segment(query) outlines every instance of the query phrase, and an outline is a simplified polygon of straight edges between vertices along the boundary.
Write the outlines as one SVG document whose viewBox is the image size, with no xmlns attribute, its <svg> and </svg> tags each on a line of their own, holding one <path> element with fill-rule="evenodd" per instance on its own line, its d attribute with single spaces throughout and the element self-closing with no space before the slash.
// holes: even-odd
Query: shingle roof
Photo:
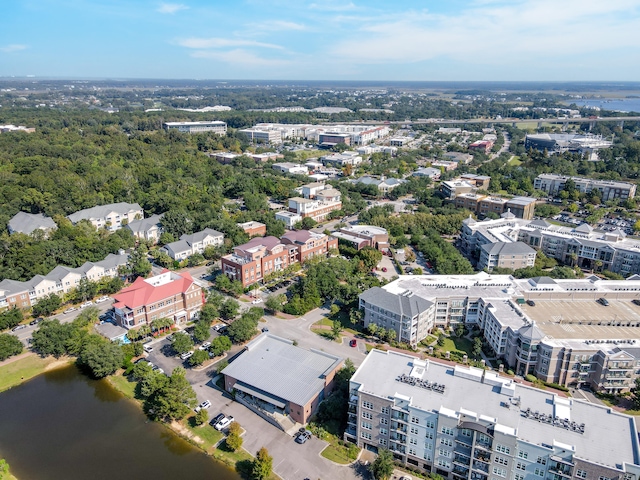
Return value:
<svg viewBox="0 0 640 480">
<path fill-rule="evenodd" d="M 28 235 L 38 229 L 48 230 L 49 229 L 56 229 L 57 227 L 56 223 L 51 218 L 41 214 L 32 214 L 24 212 L 19 212 L 9 220 L 8 225 L 10 231 L 15 232 L 23 233 Z"/>
<path fill-rule="evenodd" d="M 310 351 L 294 346 L 292 341 L 268 334 L 262 334 L 246 346 L 245 351 L 227 366 L 222 373 L 251 386 L 298 405 L 305 405 L 325 387 L 325 377 L 337 368 L 342 362 L 342 358 L 316 350 Z"/>
<path fill-rule="evenodd" d="M 84 219 L 88 220 L 100 218 L 104 218 L 112 212 L 116 212 L 122 214 L 128 213 L 129 211 L 136 210 L 143 210 L 138 203 L 132 204 L 124 202 L 98 206 L 81 210 L 71 214 L 66 217 L 74 223 L 76 223 Z"/>
<path fill-rule="evenodd" d="M 379 287 L 374 287 L 360 294 L 360 298 L 369 303 L 375 304 L 379 308 L 389 311 L 400 316 L 405 315 L 412 317 L 425 311 L 433 305 L 434 303 L 417 295 L 398 295 L 389 292 Z"/>
<path fill-rule="evenodd" d="M 506 242 L 495 242 L 497 243 L 483 244 L 481 247 L 481 249 L 489 254 L 494 255 L 500 254 L 501 255 L 521 255 L 535 253 L 535 250 L 530 247 L 522 242 L 504 243 Z"/>
<path fill-rule="evenodd" d="M 169 297 L 186 292 L 190 286 L 194 283 L 193 279 L 187 271 L 176 275 L 172 281 L 156 286 L 149 283 L 141 277 L 136 278 L 133 284 L 123 289 L 114 296 L 115 301 L 114 306 L 118 308 L 127 307 L 133 310 Z"/>
<path fill-rule="evenodd" d="M 159 225 L 164 214 L 157 214 L 150 217 L 129 222 L 125 227 L 129 229 L 135 234 L 145 233 L 152 228 Z"/>
</svg>

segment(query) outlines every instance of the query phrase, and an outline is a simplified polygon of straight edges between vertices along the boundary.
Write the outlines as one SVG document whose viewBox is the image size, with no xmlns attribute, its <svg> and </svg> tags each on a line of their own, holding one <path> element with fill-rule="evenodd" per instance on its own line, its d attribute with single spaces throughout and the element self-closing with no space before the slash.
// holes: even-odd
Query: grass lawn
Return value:
<svg viewBox="0 0 640 480">
<path fill-rule="evenodd" d="M 47 366 L 55 362 L 57 360 L 53 357 L 42 358 L 36 355 L 30 355 L 0 367 L 0 392 L 6 390 L 38 375 L 44 372 Z"/>
<path fill-rule="evenodd" d="M 352 449 L 346 446 L 338 444 L 338 442 L 333 442 L 321 451 L 321 456 L 336 463 L 344 465 L 349 464 L 356 460 L 359 450 L 354 444 Z"/>
<path fill-rule="evenodd" d="M 473 343 L 466 338 L 450 337 L 445 337 L 445 341 L 443 346 L 438 348 L 442 351 L 448 351 L 452 353 L 457 352 L 461 355 L 467 354 L 470 358 L 472 357 Z"/>
<path fill-rule="evenodd" d="M 136 399 L 136 395 L 135 391 L 136 389 L 137 383 L 129 380 L 129 378 L 122 375 L 113 375 L 108 377 L 108 381 L 119 391 L 124 394 L 127 398 Z"/>
<path fill-rule="evenodd" d="M 517 166 L 522 164 L 522 161 L 521 161 L 519 156 L 513 156 L 507 163 L 507 165 L 513 166 Z"/>
<path fill-rule="evenodd" d="M 203 440 L 204 443 L 197 444 L 206 451 L 209 452 L 225 435 L 221 432 L 216 430 L 207 423 L 200 426 L 194 426 L 188 417 L 184 423 L 191 433 Z"/>
<path fill-rule="evenodd" d="M 312 326 L 311 330 L 312 332 L 330 340 L 337 341 L 335 342 L 341 343 L 342 341 L 342 335 L 340 335 L 336 338 L 334 340 L 331 330 L 329 330 L 322 328 L 313 328 Z"/>
</svg>

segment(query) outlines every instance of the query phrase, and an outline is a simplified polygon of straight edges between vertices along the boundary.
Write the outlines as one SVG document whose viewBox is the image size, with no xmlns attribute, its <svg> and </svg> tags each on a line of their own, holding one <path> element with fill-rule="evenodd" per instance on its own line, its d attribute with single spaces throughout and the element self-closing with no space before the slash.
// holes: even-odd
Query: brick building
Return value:
<svg viewBox="0 0 640 480">
<path fill-rule="evenodd" d="M 179 274 L 174 272 L 165 271 L 159 275 L 146 279 L 139 277 L 129 286 L 123 289 L 114 296 L 114 312 L 117 323 L 126 328 L 132 328 L 149 323 L 160 318 L 170 318 L 176 323 L 184 323 L 196 317 L 204 303 L 204 294 L 200 286 L 196 284 L 188 272 Z"/>
</svg>

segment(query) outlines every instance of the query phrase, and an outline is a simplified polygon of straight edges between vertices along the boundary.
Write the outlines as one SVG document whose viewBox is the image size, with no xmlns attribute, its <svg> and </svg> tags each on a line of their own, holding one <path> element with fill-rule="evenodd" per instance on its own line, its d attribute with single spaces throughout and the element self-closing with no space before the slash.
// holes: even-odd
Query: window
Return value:
<svg viewBox="0 0 640 480">
<path fill-rule="evenodd" d="M 425 442 L 424 447 L 425 449 L 431 451 L 433 447 L 432 443 L 428 442 Z"/>
<path fill-rule="evenodd" d="M 501 477 L 505 477 L 506 475 L 506 469 L 494 466 L 492 470 L 493 474 L 494 474 Z"/>
<path fill-rule="evenodd" d="M 387 415 L 389 415 L 390 410 L 389 407 L 382 407 L 381 409 L 381 413 Z"/>
<path fill-rule="evenodd" d="M 418 434 L 418 430 L 417 428 L 412 426 L 410 429 L 411 434 Z"/>
<path fill-rule="evenodd" d="M 361 427 L 365 429 L 370 430 L 372 429 L 372 427 L 371 423 L 363 421 L 361 424 Z"/>
<path fill-rule="evenodd" d="M 363 401 L 362 403 L 362 407 L 368 409 L 373 410 L 373 405 L 372 403 L 367 401 Z"/>
<path fill-rule="evenodd" d="M 451 467 L 451 463 L 441 458 L 439 458 L 437 462 L 437 465 L 444 468 L 449 468 Z"/>
<path fill-rule="evenodd" d="M 439 455 L 443 457 L 450 458 L 451 456 L 451 451 L 440 448 L 438 451 Z"/>
<path fill-rule="evenodd" d="M 453 442 L 451 439 L 447 438 L 441 438 L 440 440 L 440 444 L 447 446 L 453 446 Z"/>
<path fill-rule="evenodd" d="M 510 448 L 502 445 L 497 445 L 495 448 L 496 451 L 502 453 L 509 455 L 510 453 Z"/>
<path fill-rule="evenodd" d="M 364 412 L 363 410 L 362 415 L 363 418 L 371 420 L 373 417 L 372 413 L 365 411 Z"/>
<path fill-rule="evenodd" d="M 419 424 L 419 418 L 415 417 L 411 417 L 411 423 L 418 424 Z"/>
<path fill-rule="evenodd" d="M 379 442 L 380 445 L 385 446 L 387 445 L 387 440 L 385 439 L 380 439 Z"/>
<path fill-rule="evenodd" d="M 523 459 L 527 459 L 528 457 L 528 452 L 519 450 L 518 453 L 518 457 Z"/>
<path fill-rule="evenodd" d="M 426 421 L 426 427 L 429 428 L 433 428 L 431 429 L 435 428 L 435 423 L 432 421 Z"/>
<path fill-rule="evenodd" d="M 417 439 L 413 437 L 410 437 L 409 443 L 412 445 L 417 445 Z"/>
<path fill-rule="evenodd" d="M 427 451 L 424 454 L 423 458 L 428 461 L 432 461 L 431 453 Z"/>
<path fill-rule="evenodd" d="M 600 476 L 599 479 L 600 480 L 612 480 L 608 477 L 604 476 Z"/>
<path fill-rule="evenodd" d="M 380 435 L 386 435 L 388 434 L 388 430 L 385 428 L 380 428 Z"/>
<path fill-rule="evenodd" d="M 536 462 L 542 465 L 546 465 L 546 457 L 544 457 L 538 456 Z"/>
<path fill-rule="evenodd" d="M 516 464 L 516 469 L 523 471 L 526 470 L 526 465 L 520 462 L 519 462 L 517 463 Z"/>
<path fill-rule="evenodd" d="M 441 430 L 441 433 L 449 435 L 453 435 L 454 433 L 453 429 L 452 429 L 448 427 L 443 426 Z"/>
<path fill-rule="evenodd" d="M 503 465 L 507 465 L 508 463 L 508 459 L 505 458 L 500 456 L 495 456 L 494 458 L 494 462 Z"/>
<path fill-rule="evenodd" d="M 432 432 L 426 432 L 425 438 L 429 439 L 433 439 L 434 437 Z"/>
<path fill-rule="evenodd" d="M 361 432 L 361 437 L 368 440 L 371 440 L 372 436 L 371 433 L 367 432 Z"/>
<path fill-rule="evenodd" d="M 462 428 L 464 429 L 460 429 L 459 432 L 461 435 L 462 436 L 467 437 L 471 437 L 472 436 L 472 432 L 470 429 Z"/>
<path fill-rule="evenodd" d="M 587 477 L 587 472 L 583 470 L 578 469 L 576 472 L 576 477 L 583 479 L 586 479 Z"/>
<path fill-rule="evenodd" d="M 535 475 L 543 477 L 544 475 L 544 469 L 540 468 L 535 468 L 534 472 L 535 474 Z"/>
<path fill-rule="evenodd" d="M 514 480 L 524 480 L 524 475 L 519 474 L 515 474 L 514 476 Z"/>
<path fill-rule="evenodd" d="M 409 448 L 409 453 L 410 455 L 414 455 L 415 457 L 416 453 L 416 450 L 412 448 Z"/>
<path fill-rule="evenodd" d="M 381 418 L 380 420 L 380 424 L 383 425 L 388 425 L 388 419 L 386 418 Z"/>
</svg>

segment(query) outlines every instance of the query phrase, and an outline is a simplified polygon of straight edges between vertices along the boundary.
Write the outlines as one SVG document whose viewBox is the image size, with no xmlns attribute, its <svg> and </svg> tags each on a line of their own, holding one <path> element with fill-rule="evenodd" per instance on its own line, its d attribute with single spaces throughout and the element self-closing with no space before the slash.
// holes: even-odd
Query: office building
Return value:
<svg viewBox="0 0 640 480">
<path fill-rule="evenodd" d="M 600 191 L 602 203 L 611 200 L 624 200 L 628 198 L 634 198 L 636 191 L 636 185 L 631 183 L 606 180 L 597 180 L 578 177 L 574 177 L 552 174 L 540 174 L 534 181 L 534 188 L 543 191 L 552 196 L 556 196 L 563 190 L 568 179 L 573 181 L 576 189 L 581 193 L 588 193 L 595 189 Z"/>
<path fill-rule="evenodd" d="M 227 124 L 222 121 L 198 121 L 194 122 L 168 122 L 164 123 L 164 128 L 167 130 L 175 129 L 181 132 L 192 134 L 211 132 L 220 135 L 226 135 L 227 131 Z"/>
</svg>

